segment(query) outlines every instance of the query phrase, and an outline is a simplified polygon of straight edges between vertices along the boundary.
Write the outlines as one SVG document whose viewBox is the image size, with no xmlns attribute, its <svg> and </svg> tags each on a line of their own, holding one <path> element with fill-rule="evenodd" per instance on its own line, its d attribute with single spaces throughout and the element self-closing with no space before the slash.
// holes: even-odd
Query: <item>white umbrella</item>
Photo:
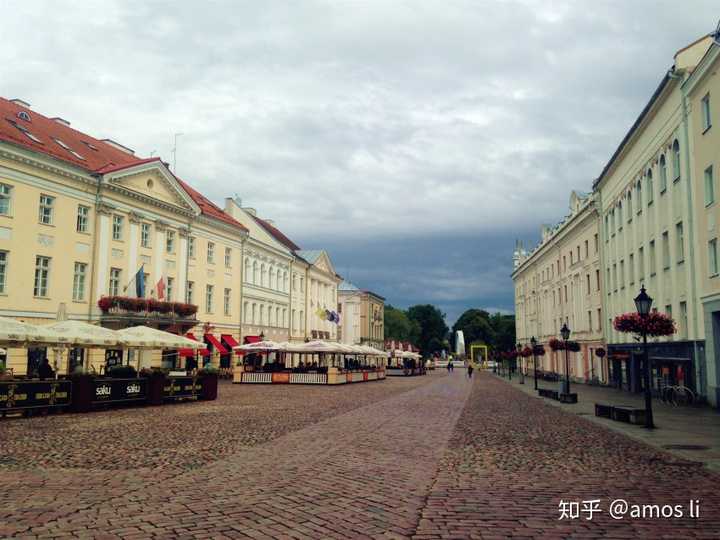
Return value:
<svg viewBox="0 0 720 540">
<path fill-rule="evenodd" d="M 140 326 L 130 327 L 117 331 L 120 342 L 127 347 L 131 348 L 152 349 L 178 349 L 182 348 L 199 349 L 205 347 L 204 343 L 185 337 L 142 325 Z"/>
<path fill-rule="evenodd" d="M 63 337 L 57 333 L 43 326 L 37 326 L 30 324 L 21 322 L 14 319 L 4 317 L 0 317 L 0 342 L 5 343 L 29 343 L 40 343 L 49 344 L 64 343 Z"/>
<path fill-rule="evenodd" d="M 339 353 L 344 351 L 339 347 L 339 344 L 318 340 L 314 340 L 316 341 L 311 341 L 298 346 L 298 352 L 313 353 Z"/>
<path fill-rule="evenodd" d="M 97 347 L 108 347 L 117 345 L 119 340 L 118 332 L 103 327 L 76 320 L 66 320 L 39 327 L 37 329 L 42 329 L 49 330 L 61 336 L 62 340 L 60 343 L 82 346 Z"/>
<path fill-rule="evenodd" d="M 286 349 L 284 343 L 280 343 L 268 340 L 234 346 L 232 350 L 239 350 L 245 352 L 277 351 L 282 351 Z"/>
</svg>

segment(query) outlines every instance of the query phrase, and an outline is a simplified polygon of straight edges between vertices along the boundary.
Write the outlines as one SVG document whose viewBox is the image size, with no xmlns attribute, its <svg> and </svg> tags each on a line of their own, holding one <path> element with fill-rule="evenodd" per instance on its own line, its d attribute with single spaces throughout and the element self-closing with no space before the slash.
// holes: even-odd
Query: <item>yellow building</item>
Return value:
<svg viewBox="0 0 720 540">
<path fill-rule="evenodd" d="M 110 140 L 99 140 L 74 130 L 66 120 L 47 118 L 32 110 L 27 103 L 0 99 L 0 109 L 5 119 L 0 123 L 0 314 L 33 323 L 51 323 L 64 305 L 68 316 L 114 328 L 146 324 L 176 333 L 190 333 L 205 343 L 215 363 L 221 361 L 220 353 L 228 353 L 231 343 L 241 340 L 241 256 L 249 231 L 173 174 L 159 158 L 140 159 L 129 149 Z M 10 350 L 7 363 L 17 374 L 31 370 L 46 350 Z M 97 368 L 118 352 L 98 352 L 91 359 Z M 155 302 L 141 304 L 136 298 L 137 283 L 145 281 L 145 297 Z M 81 360 L 82 351 L 73 352 L 73 364 Z M 222 355 L 223 365 L 230 365 L 230 354 Z M 182 304 L 197 306 L 197 313 Z M 124 301 L 111 301 L 110 298 L 126 298 Z"/>
<path fill-rule="evenodd" d="M 384 298 L 372 292 L 360 289 L 349 281 L 343 281 L 338 288 L 338 311 L 340 315 L 339 334 L 339 341 L 346 344 L 368 345 L 383 350 L 384 346 Z"/>
</svg>

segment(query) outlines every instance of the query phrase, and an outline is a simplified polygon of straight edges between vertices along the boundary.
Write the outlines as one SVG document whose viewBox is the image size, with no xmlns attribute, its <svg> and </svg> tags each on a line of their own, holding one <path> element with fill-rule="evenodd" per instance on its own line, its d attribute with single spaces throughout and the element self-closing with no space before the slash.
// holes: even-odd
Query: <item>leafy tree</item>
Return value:
<svg viewBox="0 0 720 540">
<path fill-rule="evenodd" d="M 443 313 L 436 307 L 430 304 L 411 306 L 407 311 L 407 315 L 410 320 L 415 322 L 419 325 L 420 333 L 417 343 L 422 352 L 426 354 L 437 352 L 443 349 L 445 339 L 448 332 L 448 328 L 445 322 Z"/>
<path fill-rule="evenodd" d="M 463 330 L 467 351 L 472 343 L 485 344 L 496 350 L 507 350 L 515 347 L 515 315 L 505 315 L 498 313 L 491 315 L 486 311 L 481 309 L 469 309 L 464 312 L 453 326 L 453 341 L 457 330 Z"/>
<path fill-rule="evenodd" d="M 389 339 L 403 341 L 407 341 L 411 343 L 417 344 L 420 334 L 420 326 L 416 321 L 409 319 L 407 313 L 388 304 L 384 310 L 384 333 L 385 339 Z"/>
</svg>

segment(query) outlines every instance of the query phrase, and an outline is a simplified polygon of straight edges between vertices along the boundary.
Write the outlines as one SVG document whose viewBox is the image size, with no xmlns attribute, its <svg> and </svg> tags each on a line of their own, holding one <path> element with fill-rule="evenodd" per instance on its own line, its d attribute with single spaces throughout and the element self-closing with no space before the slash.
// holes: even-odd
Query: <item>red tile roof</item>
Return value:
<svg viewBox="0 0 720 540">
<path fill-rule="evenodd" d="M 251 215 L 254 220 L 273 237 L 292 251 L 297 251 L 302 249 L 298 246 L 283 233 L 278 229 L 268 222 L 256 216 Z"/>
<path fill-rule="evenodd" d="M 95 171 L 109 165 L 118 165 L 129 164 L 139 161 L 137 157 L 121 150 L 109 144 L 82 133 L 66 125 L 46 117 L 32 110 L 0 97 L 0 140 L 12 143 L 50 156 L 89 171 Z M 36 142 L 12 124 L 14 123 L 26 129 L 42 142 Z M 53 139 L 58 139 L 85 159 L 79 159 Z M 30 121 L 23 120 L 17 114 L 24 110 L 30 117 Z"/>
<path fill-rule="evenodd" d="M 76 166 L 90 172 L 105 174 L 133 166 L 162 160 L 158 157 L 142 159 L 119 149 L 112 145 L 80 132 L 67 125 L 46 117 L 32 110 L 4 98 L 0 97 L 0 141 L 15 144 Z M 203 214 L 239 228 L 243 230 L 247 230 L 242 224 L 225 213 L 218 207 L 183 181 L 176 177 L 182 187 L 200 208 Z M 59 140 L 84 159 L 74 156 L 69 150 L 58 143 L 55 139 Z M 18 115 L 22 110 L 29 115 L 30 121 L 22 120 Z M 36 142 L 15 125 L 25 129 L 41 142 Z"/>
</svg>

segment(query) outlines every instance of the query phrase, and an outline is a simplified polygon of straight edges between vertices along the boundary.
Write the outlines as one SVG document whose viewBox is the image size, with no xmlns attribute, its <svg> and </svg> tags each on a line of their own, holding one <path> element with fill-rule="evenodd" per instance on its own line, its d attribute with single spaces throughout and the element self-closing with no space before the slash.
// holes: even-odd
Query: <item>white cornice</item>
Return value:
<svg viewBox="0 0 720 540">
<path fill-rule="evenodd" d="M 98 180 L 91 174 L 81 168 L 63 164 L 58 160 L 49 157 L 39 153 L 27 150 L 6 141 L 0 141 L 0 156 L 24 164 L 67 178 L 71 178 L 78 181 L 95 186 Z"/>
</svg>

